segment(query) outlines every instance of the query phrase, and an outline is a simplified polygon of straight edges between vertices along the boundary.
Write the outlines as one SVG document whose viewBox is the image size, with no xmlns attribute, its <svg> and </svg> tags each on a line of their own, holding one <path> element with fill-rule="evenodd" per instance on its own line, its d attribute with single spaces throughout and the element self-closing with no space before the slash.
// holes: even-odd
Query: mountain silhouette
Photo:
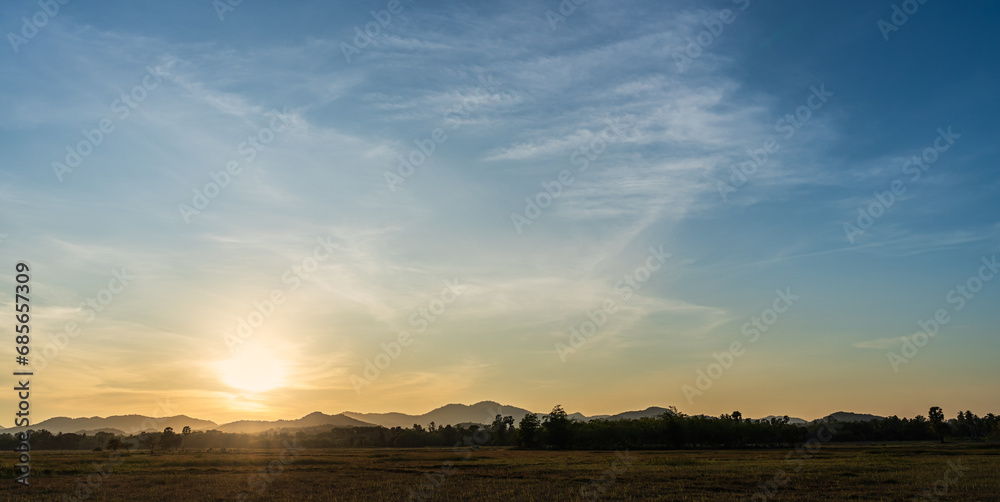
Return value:
<svg viewBox="0 0 1000 502">
<path fill-rule="evenodd" d="M 320 426 L 347 427 L 369 426 L 373 424 L 354 419 L 343 414 L 333 415 L 327 415 L 317 411 L 295 420 L 279 420 L 273 421 L 243 420 L 229 423 L 216 427 L 217 431 L 228 433 L 258 433 L 273 429 L 300 428 L 307 428 Z"/>
<path fill-rule="evenodd" d="M 197 431 L 216 430 L 228 433 L 258 433 L 274 429 L 302 429 L 322 427 L 353 427 L 374 426 L 411 428 L 415 423 L 426 428 L 433 421 L 437 426 L 467 424 L 490 424 L 497 414 L 513 417 L 516 425 L 526 415 L 534 412 L 514 406 L 502 405 L 493 401 L 484 401 L 469 405 L 452 403 L 422 414 L 388 413 L 363 413 L 346 411 L 334 416 L 317 411 L 297 419 L 285 420 L 241 420 L 220 425 L 212 421 L 194 418 L 184 415 L 157 418 L 141 415 L 120 415 L 105 417 L 83 417 L 79 418 L 55 417 L 36 423 L 29 427 L 0 428 L 3 432 L 10 433 L 26 430 L 47 430 L 54 434 L 63 433 L 85 433 L 91 436 L 97 432 L 109 432 L 126 435 L 147 432 L 160 432 L 170 426 L 179 434 L 186 425 Z M 644 410 L 622 412 L 617 414 L 587 416 L 577 412 L 568 414 L 568 418 L 581 421 L 600 419 L 613 420 L 653 417 L 672 412 L 670 408 L 650 407 Z M 832 419 L 843 422 L 867 421 L 884 418 L 876 415 L 840 411 L 811 422 L 818 422 Z M 800 418 L 790 417 L 789 424 L 804 425 L 810 422 Z M 772 415 L 763 420 L 783 417 Z M 541 418 L 547 413 L 533 413 Z"/>
<path fill-rule="evenodd" d="M 144 432 L 161 432 L 167 427 L 171 427 L 180 434 L 184 426 L 189 426 L 194 430 L 206 430 L 216 428 L 217 424 L 211 421 L 193 418 L 183 415 L 156 418 L 142 415 L 130 415 L 109 416 L 105 418 L 99 417 L 79 418 L 55 417 L 33 424 L 29 427 L 19 427 L 3 429 L 4 432 L 18 432 L 29 429 L 34 430 L 44 429 L 54 434 L 63 433 L 82 433 L 93 434 L 97 432 L 116 432 L 120 434 L 138 434 Z"/>
<path fill-rule="evenodd" d="M 852 422 L 867 421 L 883 419 L 884 417 L 868 414 L 862 414 L 840 411 L 814 421 L 815 422 L 827 421 L 831 419 L 841 422 Z"/>
<path fill-rule="evenodd" d="M 433 421 L 437 425 L 453 425 L 470 423 L 479 424 L 490 424 L 498 413 L 503 416 L 512 416 L 517 424 L 526 415 L 533 412 L 520 408 L 511 406 L 505 406 L 493 401 L 483 401 L 472 405 L 456 404 L 449 404 L 420 415 L 412 415 L 400 413 L 368 413 L 344 412 L 343 415 L 362 421 L 387 427 L 403 427 L 408 428 L 416 424 L 426 427 Z"/>
<path fill-rule="evenodd" d="M 789 424 L 798 425 L 804 425 L 810 422 L 802 418 L 794 417 L 789 417 Z M 768 421 L 772 419 L 776 419 L 780 420 L 784 418 L 784 416 L 769 415 L 769 416 L 763 418 L 763 420 Z"/>
</svg>

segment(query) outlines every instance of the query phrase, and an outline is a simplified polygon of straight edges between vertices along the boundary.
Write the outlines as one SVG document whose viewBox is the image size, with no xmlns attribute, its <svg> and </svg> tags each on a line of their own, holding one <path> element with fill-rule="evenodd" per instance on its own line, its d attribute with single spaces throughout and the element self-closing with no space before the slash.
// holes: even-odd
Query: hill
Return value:
<svg viewBox="0 0 1000 502">
<path fill-rule="evenodd" d="M 492 422 L 496 415 L 512 416 L 517 424 L 526 414 L 533 413 L 527 410 L 510 406 L 505 406 L 493 401 L 483 401 L 472 405 L 456 404 L 449 404 L 420 415 L 412 415 L 400 413 L 369 413 L 343 412 L 345 416 L 386 427 L 401 427 L 408 428 L 416 424 L 426 427 L 431 421 L 438 425 L 453 425 L 463 423 L 487 424 Z"/>
<path fill-rule="evenodd" d="M 44 429 L 54 434 L 63 433 L 81 433 L 86 432 L 90 434 L 97 431 L 109 431 L 117 430 L 128 434 L 154 431 L 158 432 L 162 431 L 167 427 L 172 427 L 178 434 L 185 426 L 189 426 L 194 430 L 208 430 L 218 427 L 215 422 L 193 418 L 183 415 L 179 415 L 171 417 L 152 417 L 141 415 L 117 415 L 104 418 L 100 417 L 79 418 L 55 417 L 33 424 L 29 427 L 19 427 L 4 429 L 7 433 L 19 432 L 28 429 L 38 430 Z"/>
<path fill-rule="evenodd" d="M 351 427 L 370 426 L 374 424 L 351 418 L 343 414 L 329 415 L 316 411 L 298 419 L 292 420 L 261 421 L 257 420 L 245 420 L 228 423 L 215 428 L 219 431 L 229 433 L 258 433 L 273 429 L 301 429 L 321 426 L 328 427 Z"/>
<path fill-rule="evenodd" d="M 649 417 L 655 417 L 660 416 L 666 413 L 675 414 L 674 410 L 660 407 L 650 407 L 644 410 L 624 412 L 609 416 L 607 419 L 612 420 L 633 419 L 637 419 Z M 600 417 L 590 417 L 590 420 L 592 420 Z"/>
<path fill-rule="evenodd" d="M 806 420 L 798 417 L 789 417 L 789 424 L 796 425 L 805 425 L 810 422 Z M 774 418 L 781 419 L 785 416 L 770 415 L 760 420 L 769 421 Z"/>
<path fill-rule="evenodd" d="M 170 417 L 150 417 L 142 415 L 121 415 L 105 417 L 56 417 L 33 424 L 30 429 L 46 429 L 54 434 L 65 433 L 84 433 L 91 435 L 97 432 L 111 432 L 125 435 L 152 431 L 158 432 L 169 426 L 179 433 L 186 425 L 195 430 L 216 430 L 229 433 L 258 433 L 274 429 L 295 429 L 339 427 L 358 427 L 378 425 L 390 428 L 395 427 L 412 428 L 415 423 L 426 428 L 432 421 L 439 426 L 465 424 L 490 424 L 498 413 L 503 416 L 513 416 L 516 425 L 531 411 L 518 407 L 500 404 L 493 401 L 483 401 L 472 405 L 458 404 L 448 404 L 423 414 L 387 413 L 363 413 L 346 411 L 335 415 L 330 415 L 317 411 L 297 419 L 268 421 L 262 420 L 242 420 L 219 425 L 214 422 L 181 415 Z M 654 407 L 643 410 L 622 412 L 612 415 L 587 416 L 577 412 L 568 414 L 568 418 L 584 422 L 597 419 L 614 420 L 654 417 L 673 412 L 672 408 Z M 789 423 L 797 425 L 833 420 L 844 422 L 870 421 L 884 418 L 876 415 L 839 411 L 811 422 L 795 417 L 790 417 Z M 8 434 L 28 429 L 23 427 L 1 429 Z M 772 415 L 763 420 L 783 417 Z M 541 418 L 546 414 L 535 412 Z"/>
<path fill-rule="evenodd" d="M 840 422 L 858 422 L 884 419 L 884 417 L 868 414 L 860 414 L 856 413 L 839 411 L 839 412 L 834 413 L 820 419 L 815 420 L 814 422 L 822 422 L 832 420 L 830 419 Z"/>
</svg>

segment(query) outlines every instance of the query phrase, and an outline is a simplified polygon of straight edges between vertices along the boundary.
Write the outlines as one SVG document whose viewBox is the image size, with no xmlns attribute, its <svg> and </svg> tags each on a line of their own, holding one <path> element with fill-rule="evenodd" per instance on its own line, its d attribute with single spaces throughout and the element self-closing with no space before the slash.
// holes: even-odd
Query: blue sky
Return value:
<svg viewBox="0 0 1000 502">
<path fill-rule="evenodd" d="M 181 413 L 208 419 L 287 418 L 315 411 L 425 411 L 437 405 L 488 399 L 546 412 L 554 403 L 590 415 L 674 404 L 687 413 L 818 416 L 839 410 L 913 416 L 934 405 L 996 413 L 998 286 L 987 280 L 959 309 L 951 290 L 969 281 L 999 250 L 996 94 L 997 6 L 987 2 L 894 4 L 917 9 L 885 37 L 878 21 L 893 22 L 893 2 L 585 2 L 557 17 L 559 2 L 243 2 L 230 10 L 206 1 L 67 3 L 50 19 L 37 2 L 7 2 L 2 8 L 7 47 L 0 54 L 0 198 L 0 256 L 31 263 L 38 396 L 32 406 L 40 417 L 150 413 L 165 398 Z M 950 319 L 907 363 L 893 365 L 891 356 L 941 308 Z M 778 289 L 800 297 L 754 342 L 740 329 L 774 305 Z M 597 332 L 572 344 L 571 331 L 609 300 L 615 307 Z M 746 348 L 706 386 L 696 381 L 736 340 Z M 744 181 L 731 175 L 762 147 L 772 150 Z M 874 205 L 880 214 L 850 240 L 845 227 Z M 618 282 L 643 266 L 650 274 L 627 298 Z M 71 172 L 56 166 L 83 142 L 91 150 Z M 244 338 L 233 334 L 259 309 L 268 316 Z M 17 39 L 31 17 L 45 21 L 30 38 Z M 384 351 L 389 364 L 365 377 L 365 367 Z M 133 279 L 113 295 L 109 283 L 122 270 Z M 398 157 L 425 158 L 402 176 Z M 916 178 L 911 157 L 934 158 Z M 85 305 L 107 288 L 100 311 Z M 891 193 L 894 180 L 900 192 L 880 204 L 875 193 Z M 284 295 L 273 311 L 265 306 L 275 290 Z M 402 330 L 410 334 L 408 345 L 393 349 Z M 72 322 L 81 333 L 60 338 Z"/>
</svg>

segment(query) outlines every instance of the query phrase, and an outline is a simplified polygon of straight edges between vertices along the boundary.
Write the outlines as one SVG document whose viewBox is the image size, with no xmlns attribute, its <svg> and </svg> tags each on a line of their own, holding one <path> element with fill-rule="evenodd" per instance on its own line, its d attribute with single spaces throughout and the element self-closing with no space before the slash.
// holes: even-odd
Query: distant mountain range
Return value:
<svg viewBox="0 0 1000 502">
<path fill-rule="evenodd" d="M 794 417 L 789 417 L 789 424 L 798 425 L 805 425 L 810 422 L 802 418 Z M 762 420 L 768 421 L 775 418 L 779 420 L 784 418 L 784 416 L 769 415 L 769 416 L 763 418 Z"/>
<path fill-rule="evenodd" d="M 18 432 L 28 429 L 38 430 L 44 429 L 54 434 L 61 433 L 86 433 L 91 435 L 97 432 L 109 432 L 117 434 L 131 434 L 149 431 L 162 431 L 167 427 L 171 427 L 180 434 L 184 426 L 189 426 L 194 430 L 206 430 L 218 427 L 215 422 L 188 417 L 184 415 L 156 418 L 140 415 L 118 415 L 104 418 L 100 417 L 80 418 L 55 417 L 33 424 L 29 427 L 4 428 L 3 432 Z"/>
<path fill-rule="evenodd" d="M 342 415 L 373 424 L 388 427 L 412 427 L 415 423 L 425 427 L 432 421 L 437 425 L 453 425 L 471 423 L 478 424 L 491 423 L 497 414 L 504 416 L 512 416 L 517 424 L 526 415 L 533 412 L 512 406 L 504 406 L 492 401 L 484 401 L 472 405 L 454 404 L 446 405 L 421 415 L 412 415 L 400 413 L 366 413 L 346 412 Z"/>
<path fill-rule="evenodd" d="M 516 423 L 532 411 L 491 401 L 484 401 L 472 405 L 450 404 L 420 415 L 413 415 L 401 413 L 369 413 L 345 412 L 335 415 L 313 412 L 299 419 L 270 421 L 244 420 L 219 425 L 214 422 L 180 415 L 171 417 L 156 418 L 139 415 L 124 415 L 103 417 L 78 418 L 56 417 L 33 424 L 30 428 L 36 430 L 44 429 L 54 433 L 85 433 L 92 435 L 98 432 L 109 432 L 117 434 L 133 434 L 143 432 L 161 431 L 170 426 L 179 434 L 186 425 L 195 430 L 216 430 L 228 433 L 258 433 L 271 430 L 300 429 L 319 427 L 350 427 L 369 426 L 400 427 L 409 428 L 416 424 L 426 427 L 433 421 L 437 426 L 467 424 L 490 424 L 496 415 L 512 416 Z M 602 415 L 588 416 L 578 413 L 568 414 L 569 418 L 582 421 L 599 419 L 616 420 L 659 416 L 672 411 L 668 408 L 651 407 L 644 410 L 623 412 L 615 415 Z M 883 418 L 875 415 L 850 413 L 841 411 L 814 421 L 824 421 L 831 418 L 843 422 L 863 421 Z M 800 418 L 790 417 L 789 424 L 804 425 L 810 422 Z M 27 429 L 23 427 L 0 429 L 4 432 L 17 432 Z M 783 418 L 773 415 L 764 418 Z M 534 413 L 540 417 L 545 413 Z"/>
<path fill-rule="evenodd" d="M 636 419 L 648 417 L 654 417 L 662 415 L 665 413 L 674 413 L 670 409 L 658 407 L 650 407 L 645 410 L 624 412 L 613 415 L 598 415 L 586 417 L 578 413 L 570 414 L 568 418 L 586 421 L 601 419 L 609 420 L 632 419 Z"/>
<path fill-rule="evenodd" d="M 333 415 L 327 415 L 320 412 L 314 412 L 296 420 L 258 421 L 243 420 L 230 423 L 213 428 L 221 432 L 232 433 L 258 433 L 274 429 L 299 429 L 319 426 L 346 427 L 371 426 L 372 424 L 357 420 L 343 414 Z"/>
<path fill-rule="evenodd" d="M 521 408 L 501 405 L 496 402 L 485 401 L 472 405 L 450 404 L 421 415 L 411 415 L 400 413 L 369 414 L 344 411 L 343 415 L 374 424 L 389 427 L 412 427 L 415 423 L 426 427 L 431 421 L 438 425 L 475 423 L 476 424 L 491 423 L 497 414 L 504 416 L 511 416 L 517 424 L 525 415 L 533 413 Z M 652 407 L 645 410 L 620 413 L 616 415 L 606 415 L 586 416 L 580 413 L 567 414 L 568 418 L 583 421 L 588 421 L 596 419 L 634 419 L 661 415 L 671 410 L 664 408 Z M 534 413 L 540 417 L 544 413 Z"/>
<path fill-rule="evenodd" d="M 833 419 L 840 422 L 856 422 L 876 420 L 886 418 L 884 417 L 868 414 L 859 414 L 840 411 L 827 416 L 821 419 L 816 420 L 815 422 L 826 421 L 832 418 Z"/>
</svg>

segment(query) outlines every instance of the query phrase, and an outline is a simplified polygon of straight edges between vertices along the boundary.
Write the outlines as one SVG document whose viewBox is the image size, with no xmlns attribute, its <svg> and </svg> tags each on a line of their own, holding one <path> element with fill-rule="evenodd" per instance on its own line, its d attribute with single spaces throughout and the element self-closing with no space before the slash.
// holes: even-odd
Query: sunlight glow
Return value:
<svg viewBox="0 0 1000 502">
<path fill-rule="evenodd" d="M 252 346 L 240 347 L 232 358 L 220 362 L 218 367 L 221 381 L 231 387 L 251 392 L 264 392 L 284 385 L 286 372 L 284 364 L 272 354 L 258 347 Z"/>
</svg>

